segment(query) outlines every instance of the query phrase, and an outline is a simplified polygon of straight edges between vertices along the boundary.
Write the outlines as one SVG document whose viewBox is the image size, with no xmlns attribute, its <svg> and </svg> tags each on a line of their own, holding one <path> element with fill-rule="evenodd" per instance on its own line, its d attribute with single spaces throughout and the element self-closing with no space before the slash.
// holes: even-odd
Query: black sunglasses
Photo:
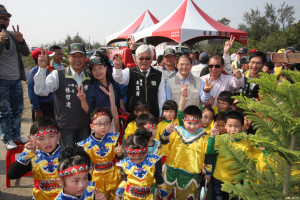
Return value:
<svg viewBox="0 0 300 200">
<path fill-rule="evenodd" d="M 221 65 L 217 64 L 215 65 L 209 65 L 207 66 L 211 69 L 214 67 L 217 69 L 221 68 Z"/>
<path fill-rule="evenodd" d="M 7 16 L 0 16 L 0 21 L 2 19 L 4 21 L 8 21 L 10 18 Z"/>
<path fill-rule="evenodd" d="M 152 58 L 148 57 L 141 57 L 137 58 L 141 61 L 144 60 L 148 61 Z"/>
</svg>

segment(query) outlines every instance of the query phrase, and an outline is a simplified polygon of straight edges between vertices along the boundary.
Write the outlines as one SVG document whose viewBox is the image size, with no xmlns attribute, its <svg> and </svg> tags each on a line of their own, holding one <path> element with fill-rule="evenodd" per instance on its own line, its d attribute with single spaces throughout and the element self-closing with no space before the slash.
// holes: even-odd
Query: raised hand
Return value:
<svg viewBox="0 0 300 200">
<path fill-rule="evenodd" d="M 122 146 L 118 141 L 118 145 L 115 149 L 115 153 L 119 156 L 123 154 L 123 151 Z"/>
<path fill-rule="evenodd" d="M 122 59 L 121 55 L 117 54 L 116 53 L 113 57 L 113 62 L 115 69 L 122 69 Z"/>
<path fill-rule="evenodd" d="M 27 135 L 27 137 L 29 142 L 26 143 L 25 146 L 26 149 L 29 150 L 34 153 L 36 152 L 36 148 L 37 134 L 33 137 L 35 138 L 33 138 L 29 135 Z"/>
<path fill-rule="evenodd" d="M 136 48 L 136 44 L 134 36 L 131 36 L 129 41 L 127 43 L 129 47 L 131 50 L 135 50 Z"/>
<path fill-rule="evenodd" d="M 105 194 L 101 193 L 95 186 L 95 189 L 93 190 L 94 194 L 94 199 L 97 200 L 106 200 L 106 198 Z"/>
<path fill-rule="evenodd" d="M 229 52 L 234 42 L 235 39 L 236 38 L 231 35 L 230 38 L 230 40 L 226 42 L 225 41 L 224 50 L 224 54 L 229 54 Z"/>
<path fill-rule="evenodd" d="M 188 96 L 188 89 L 189 83 L 186 83 L 184 86 L 182 82 L 181 81 L 181 95 L 184 96 Z"/>
<path fill-rule="evenodd" d="M 209 79 L 209 82 L 207 77 L 206 80 L 205 85 L 203 89 L 205 92 L 210 92 L 213 87 L 212 80 L 212 78 Z"/>
<path fill-rule="evenodd" d="M 12 26 L 14 34 L 15 39 L 19 42 L 23 42 L 24 41 L 23 36 L 19 31 L 19 25 L 17 25 L 17 31 L 14 26 Z"/>
<path fill-rule="evenodd" d="M 169 133 L 173 132 L 175 127 L 177 126 L 177 121 L 174 125 L 174 120 L 173 118 L 171 124 L 166 127 L 166 131 Z"/>
<path fill-rule="evenodd" d="M 213 128 L 212 127 L 210 137 L 214 138 L 216 135 L 219 135 L 219 132 L 217 128 L 217 122 L 215 122 Z"/>
<path fill-rule="evenodd" d="M 81 101 L 87 100 L 86 99 L 86 94 L 85 94 L 83 85 L 82 84 L 80 89 L 76 84 L 77 91 L 78 91 L 77 96 L 80 100 Z"/>
<path fill-rule="evenodd" d="M 233 74 L 232 74 L 236 79 L 240 79 L 242 76 L 242 75 L 241 71 L 237 69 L 234 67 L 233 68 Z"/>
<path fill-rule="evenodd" d="M 48 51 L 46 48 L 45 51 L 42 47 L 41 49 L 41 53 L 38 58 L 38 66 L 42 68 L 46 68 L 50 63 L 50 60 L 48 55 Z"/>
</svg>

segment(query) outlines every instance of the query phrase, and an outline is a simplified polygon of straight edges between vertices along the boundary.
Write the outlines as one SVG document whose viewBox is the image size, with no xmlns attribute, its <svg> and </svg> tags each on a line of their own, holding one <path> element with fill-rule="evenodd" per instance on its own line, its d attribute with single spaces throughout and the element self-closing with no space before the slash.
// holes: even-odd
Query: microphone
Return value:
<svg viewBox="0 0 300 200">
<path fill-rule="evenodd" d="M 10 45 L 9 44 L 9 38 L 5 38 L 5 46 L 6 50 L 8 50 Z M 0 28 L 1 32 L 2 30 L 6 30 L 6 26 L 4 24 L 0 24 Z"/>
</svg>

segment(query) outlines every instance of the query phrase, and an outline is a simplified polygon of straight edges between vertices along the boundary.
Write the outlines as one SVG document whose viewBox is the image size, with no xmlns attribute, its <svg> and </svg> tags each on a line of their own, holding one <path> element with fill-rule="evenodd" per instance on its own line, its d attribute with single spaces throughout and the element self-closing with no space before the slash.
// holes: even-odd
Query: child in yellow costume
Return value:
<svg viewBox="0 0 300 200">
<path fill-rule="evenodd" d="M 206 106 L 201 109 L 202 115 L 201 122 L 201 126 L 203 129 L 204 127 L 206 132 L 209 136 L 212 126 L 213 128 L 214 120 L 214 113 L 215 113 L 213 109 L 209 106 Z"/>
<path fill-rule="evenodd" d="M 212 195 L 213 199 L 225 199 L 223 200 L 229 199 L 229 194 L 225 192 L 221 191 L 221 186 L 225 181 L 232 183 L 232 179 L 237 173 L 236 171 L 229 167 L 233 161 L 232 159 L 228 159 L 222 155 L 218 155 L 217 158 L 216 164 L 214 168 L 213 177 L 213 188 Z M 244 139 L 233 140 L 229 139 L 228 142 L 230 145 L 237 149 L 241 149 L 244 152 L 246 152 L 248 157 L 252 159 L 254 158 L 257 159 L 259 169 L 262 169 L 266 164 L 263 153 L 260 149 L 254 147 L 248 140 Z M 226 115 L 225 122 L 225 126 L 227 133 L 218 137 L 226 137 L 228 134 L 241 133 L 244 121 L 244 118 L 242 114 L 236 111 L 231 111 Z M 218 138 L 215 139 L 215 136 L 219 134 L 216 124 L 211 131 L 211 134 L 208 140 L 207 154 L 214 155 L 218 152 Z"/>
<path fill-rule="evenodd" d="M 133 116 L 137 117 L 142 114 L 148 114 L 150 110 L 150 109 L 149 105 L 145 103 L 137 102 L 134 106 L 134 111 Z M 134 120 L 129 123 L 128 124 L 124 132 L 124 136 L 123 139 L 126 140 L 128 136 L 134 134 L 134 133 L 137 129 L 138 128 L 136 124 L 135 117 Z"/>
<path fill-rule="evenodd" d="M 155 138 L 157 134 L 157 118 L 152 115 L 153 114 L 147 113 L 149 114 L 143 114 L 139 115 L 136 119 L 136 124 L 139 129 L 139 127 L 143 127 L 145 128 L 152 133 L 148 143 L 148 149 L 147 153 L 150 154 L 157 154 L 161 159 L 164 155 L 164 150 L 162 146 L 160 141 L 155 139 Z"/>
<path fill-rule="evenodd" d="M 78 145 L 83 147 L 86 152 L 89 156 L 93 164 L 92 169 L 92 182 L 96 182 L 96 186 L 99 191 L 105 194 L 107 199 L 110 195 L 113 199 L 115 194 L 115 193 L 121 181 L 121 176 L 120 172 L 119 167 L 115 166 L 114 160 L 116 157 L 116 155 L 122 156 L 122 148 L 118 143 L 119 133 L 111 133 L 109 132 L 112 120 L 112 116 L 108 108 L 98 108 L 92 113 L 91 124 L 91 128 L 95 132 L 86 139 L 78 143 Z"/>
<path fill-rule="evenodd" d="M 215 112 L 215 115 L 219 113 L 223 113 L 226 114 L 230 112 L 231 111 L 231 107 L 233 104 L 235 99 L 231 98 L 233 96 L 231 92 L 227 91 L 222 91 L 217 98 L 217 106 L 212 108 Z"/>
<path fill-rule="evenodd" d="M 182 86 L 181 97 L 179 104 L 179 108 L 178 117 L 180 126 L 176 126 L 173 122 L 167 127 L 161 136 L 162 143 L 169 143 L 169 154 L 164 165 L 163 174 L 169 195 L 174 199 L 180 199 L 184 200 L 189 199 L 198 199 L 198 189 L 200 185 L 200 177 L 204 163 L 206 164 L 207 175 L 209 176 L 211 165 L 205 155 L 207 144 L 207 139 L 205 139 L 206 133 L 204 128 L 201 128 L 201 119 L 202 113 L 198 107 L 193 105 L 189 106 L 184 109 L 187 92 L 187 85 Z"/>
<path fill-rule="evenodd" d="M 168 194 L 165 188 L 164 181 L 162 177 L 161 173 L 159 173 L 157 165 L 160 158 L 157 154 L 147 154 L 148 147 L 148 143 L 152 133 L 143 127 L 141 127 L 136 130 L 135 134 L 128 137 L 124 144 L 126 152 L 128 156 L 127 158 L 117 163 L 117 166 L 120 166 L 124 177 L 116 193 L 117 194 L 115 200 L 121 200 L 119 199 L 128 200 L 152 200 L 154 199 L 152 191 L 152 187 L 155 180 L 158 187 L 159 195 L 163 200 L 167 200 L 166 196 Z"/>
<path fill-rule="evenodd" d="M 58 177 L 57 181 L 62 190 L 56 198 L 55 200 L 106 200 L 105 195 L 99 192 L 95 187 L 95 182 L 88 182 L 88 176 L 90 165 L 90 159 L 82 147 L 77 146 L 73 147 L 74 146 L 69 146 L 62 149 L 59 159 L 58 172 Z"/>
<path fill-rule="evenodd" d="M 25 148 L 16 161 L 12 165 L 8 171 L 7 176 L 11 179 L 16 179 L 20 178 L 27 173 L 31 171 L 33 175 L 34 182 L 34 186 L 32 194 L 32 199 L 53 199 L 60 193 L 61 189 L 57 182 L 57 174 L 58 160 L 61 149 L 60 145 L 58 143 L 60 137 L 60 133 L 58 131 L 58 127 L 52 119 L 46 118 L 41 118 L 33 123 L 30 130 L 30 136 L 28 136 L 29 142 L 25 144 Z"/>
<path fill-rule="evenodd" d="M 179 123 L 178 120 L 177 114 L 178 110 L 178 107 L 176 102 L 172 100 L 168 100 L 164 102 L 162 109 L 163 121 L 159 122 L 157 126 L 157 133 L 155 137 L 155 139 L 159 141 L 161 136 L 163 132 L 170 123 L 174 120 L 174 123 Z M 168 156 L 169 152 L 169 145 L 167 144 L 163 144 L 164 151 L 164 155 L 165 157 Z"/>
</svg>

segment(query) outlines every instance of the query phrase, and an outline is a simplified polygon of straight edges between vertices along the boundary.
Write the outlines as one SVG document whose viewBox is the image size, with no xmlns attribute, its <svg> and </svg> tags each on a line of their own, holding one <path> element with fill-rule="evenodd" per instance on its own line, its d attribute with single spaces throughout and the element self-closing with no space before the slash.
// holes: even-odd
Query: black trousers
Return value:
<svg viewBox="0 0 300 200">
<path fill-rule="evenodd" d="M 53 102 L 40 102 L 39 105 L 40 105 L 40 109 L 42 112 L 44 117 L 52 117 L 50 118 L 54 119 L 54 107 Z M 35 112 L 32 108 L 32 120 L 34 123 L 35 119 Z"/>
<path fill-rule="evenodd" d="M 228 193 L 221 190 L 222 184 L 225 183 L 221 181 L 212 177 L 213 186 L 212 193 L 212 199 L 215 200 L 229 200 L 229 195 Z M 231 200 L 238 200 L 238 198 L 231 198 Z"/>
</svg>

